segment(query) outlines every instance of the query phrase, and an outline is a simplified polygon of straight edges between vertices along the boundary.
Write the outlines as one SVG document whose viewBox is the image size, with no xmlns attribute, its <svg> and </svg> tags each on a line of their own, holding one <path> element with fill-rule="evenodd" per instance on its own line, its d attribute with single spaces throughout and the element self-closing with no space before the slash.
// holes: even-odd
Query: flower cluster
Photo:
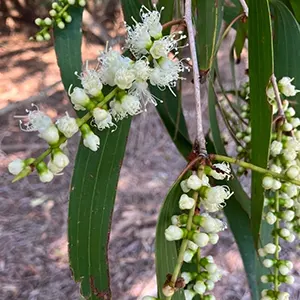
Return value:
<svg viewBox="0 0 300 300">
<path fill-rule="evenodd" d="M 75 110 L 87 112 L 82 118 L 72 118 L 67 114 L 53 123 L 51 118 L 37 108 L 28 112 L 24 125 L 21 120 L 21 128 L 25 131 L 37 131 L 40 137 L 49 144 L 49 149 L 37 159 L 19 160 L 12 162 L 9 166 L 9 171 L 19 179 L 28 175 L 32 169 L 36 168 L 42 182 L 48 182 L 52 180 L 54 175 L 61 173 L 70 161 L 60 146 L 79 131 L 82 135 L 84 145 L 93 151 L 97 151 L 100 145 L 100 139 L 92 130 L 90 125 L 101 131 L 107 129 L 114 131 L 117 127 L 116 123 L 127 117 L 139 114 L 145 110 L 148 103 L 156 105 L 158 99 L 149 92 L 149 85 L 155 86 L 160 89 L 172 89 L 180 78 L 180 73 L 187 69 L 183 62 L 176 58 L 178 41 L 186 37 L 181 32 L 163 36 L 160 20 L 160 14 L 157 10 L 149 11 L 144 5 L 140 12 L 142 23 L 137 22 L 131 27 L 126 25 L 128 32 L 126 46 L 131 52 L 133 59 L 107 47 L 98 57 L 98 64 L 96 68 L 90 68 L 87 62 L 81 73 L 75 73 L 81 83 L 81 87 L 70 86 L 68 93 Z M 83 1 L 68 0 L 53 4 L 50 13 L 54 17 L 60 17 L 66 13 L 67 8 L 71 5 L 84 5 Z M 140 40 L 146 36 L 141 35 L 141 30 L 148 36 L 146 45 Z M 46 164 L 44 160 L 48 154 L 52 154 L 50 161 Z M 39 19 L 37 23 L 43 22 Z"/>
<path fill-rule="evenodd" d="M 270 149 L 270 156 L 269 169 L 274 173 L 284 174 L 288 180 L 284 182 L 274 178 L 269 175 L 265 176 L 262 183 L 265 190 L 265 209 L 266 207 L 265 219 L 267 223 L 274 226 L 273 233 L 273 243 L 269 243 L 258 250 L 260 257 L 264 257 L 263 263 L 265 267 L 270 269 L 270 274 L 261 276 L 262 283 L 273 283 L 273 288 L 262 292 L 262 300 L 282 299 L 289 300 L 289 293 L 279 291 L 279 287 L 282 283 L 291 284 L 294 282 L 294 278 L 290 274 L 293 268 L 292 262 L 280 258 L 280 239 L 292 243 L 296 238 L 300 239 L 300 203 L 299 198 L 300 187 L 288 181 L 300 180 L 300 164 L 299 160 L 300 154 L 300 131 L 297 130 L 300 125 L 300 119 L 295 117 L 295 110 L 290 106 L 288 101 L 284 99 L 283 104 L 285 119 L 280 126 L 278 132 L 273 134 Z M 278 85 L 281 93 L 286 96 L 294 96 L 298 91 L 291 83 L 292 79 L 285 77 L 280 80 Z M 273 89 L 269 88 L 267 92 L 271 100 L 273 96 Z M 275 104 L 275 111 L 277 111 Z"/>
<path fill-rule="evenodd" d="M 54 25 L 61 29 L 64 29 L 66 23 L 72 23 L 72 17 L 68 12 L 69 6 L 77 5 L 83 7 L 87 4 L 85 0 L 59 0 L 52 3 L 52 8 L 49 12 L 49 16 L 44 19 L 38 18 L 35 20 L 35 24 L 41 28 L 41 29 L 34 37 L 36 41 L 42 41 L 46 40 L 47 41 L 51 39 L 51 36 L 49 32 L 50 28 Z"/>
<path fill-rule="evenodd" d="M 180 185 L 183 192 L 179 199 L 179 208 L 183 213 L 179 215 L 173 215 L 171 220 L 172 225 L 165 229 L 165 238 L 169 241 L 174 241 L 183 239 L 188 240 L 186 249 L 183 254 L 183 261 L 186 263 L 192 263 L 197 265 L 199 271 L 196 273 L 183 272 L 180 276 L 184 279 L 185 287 L 184 292 L 186 300 L 190 300 L 197 295 L 202 295 L 202 299 L 216 299 L 208 293 L 214 288 L 215 282 L 219 281 L 221 277 L 221 271 L 218 269 L 211 256 L 203 257 L 196 255 L 201 249 L 209 244 L 215 245 L 219 239 L 218 233 L 226 229 L 226 225 L 223 221 L 212 215 L 212 213 L 219 211 L 226 205 L 225 200 L 229 199 L 232 194 L 227 186 L 216 186 L 212 187 L 209 182 L 209 176 L 219 180 L 230 179 L 231 175 L 231 170 L 229 165 L 225 163 L 219 163 L 211 166 L 212 167 L 205 166 L 202 176 L 193 174 L 186 179 L 181 181 Z M 191 211 L 195 213 L 191 216 L 185 212 L 193 210 Z M 174 290 L 167 289 L 173 295 Z M 188 223 L 193 224 L 188 228 Z M 167 296 L 165 292 L 163 289 L 164 294 Z"/>
</svg>

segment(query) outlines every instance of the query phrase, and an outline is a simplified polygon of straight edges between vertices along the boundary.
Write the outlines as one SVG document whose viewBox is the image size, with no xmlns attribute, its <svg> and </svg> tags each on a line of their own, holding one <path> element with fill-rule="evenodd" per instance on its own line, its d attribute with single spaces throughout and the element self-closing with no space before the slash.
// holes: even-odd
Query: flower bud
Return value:
<svg viewBox="0 0 300 300">
<path fill-rule="evenodd" d="M 293 125 L 291 123 L 285 122 L 282 127 L 282 129 L 284 132 L 288 132 L 292 131 L 293 127 Z"/>
<path fill-rule="evenodd" d="M 25 167 L 26 166 L 24 160 L 20 159 L 17 159 L 9 163 L 8 168 L 9 172 L 13 175 L 18 175 Z"/>
<path fill-rule="evenodd" d="M 72 93 L 71 94 L 69 89 L 69 94 L 71 102 L 73 103 L 75 111 L 76 110 L 85 110 L 86 107 L 90 104 L 90 100 L 86 93 L 85 93 L 84 89 L 76 87 L 75 87 Z"/>
<path fill-rule="evenodd" d="M 187 180 L 187 187 L 191 189 L 196 190 L 200 189 L 201 185 L 202 187 L 202 182 L 200 178 L 196 175 L 191 175 Z"/>
<path fill-rule="evenodd" d="M 179 204 L 179 208 L 182 210 L 189 210 L 193 208 L 195 204 L 195 200 L 187 195 L 185 194 L 184 194 L 180 197 Z"/>
<path fill-rule="evenodd" d="M 52 24 L 52 20 L 48 17 L 44 19 L 44 22 L 47 26 L 51 26 Z"/>
<path fill-rule="evenodd" d="M 97 151 L 100 145 L 100 138 L 92 132 L 89 132 L 91 133 L 85 135 L 83 141 L 84 146 L 95 152 L 96 151 Z"/>
<path fill-rule="evenodd" d="M 294 278 L 292 275 L 289 275 L 284 278 L 284 282 L 291 285 L 292 284 L 293 284 L 295 279 Z"/>
<path fill-rule="evenodd" d="M 288 237 L 285 238 L 286 241 L 290 243 L 293 243 L 295 240 L 296 236 L 295 235 L 291 233 Z"/>
<path fill-rule="evenodd" d="M 277 218 L 272 212 L 268 212 L 266 216 L 266 220 L 268 224 L 272 225 L 276 222 Z"/>
<path fill-rule="evenodd" d="M 47 41 L 49 41 L 51 39 L 51 35 L 47 32 L 43 34 L 43 38 Z"/>
<path fill-rule="evenodd" d="M 195 285 L 193 287 L 194 291 L 198 294 L 203 295 L 205 293 L 206 289 L 206 285 L 201 281 L 197 281 Z"/>
<path fill-rule="evenodd" d="M 195 254 L 195 252 L 190 249 L 188 249 L 184 252 L 184 256 L 183 258 L 184 262 L 188 263 L 191 262 L 192 259 Z"/>
<path fill-rule="evenodd" d="M 273 266 L 274 264 L 273 260 L 269 259 L 265 259 L 263 262 L 263 265 L 267 268 L 269 268 Z"/>
<path fill-rule="evenodd" d="M 200 224 L 204 231 L 208 233 L 216 233 L 221 231 L 225 229 L 226 227 L 222 221 L 212 217 L 208 214 L 202 214 Z"/>
<path fill-rule="evenodd" d="M 275 179 L 273 179 L 272 190 L 279 190 L 280 189 L 282 185 L 280 181 Z"/>
<path fill-rule="evenodd" d="M 273 157 L 274 157 L 280 154 L 283 148 L 283 146 L 281 142 L 274 140 L 276 141 L 274 141 L 271 143 L 270 152 Z"/>
<path fill-rule="evenodd" d="M 297 128 L 300 124 L 300 118 L 296 117 L 298 118 L 295 118 L 291 119 L 290 123 L 292 124 L 293 128 Z"/>
<path fill-rule="evenodd" d="M 209 242 L 213 245 L 217 244 L 217 243 L 219 240 L 219 235 L 216 233 L 210 233 L 209 236 Z"/>
<path fill-rule="evenodd" d="M 264 248 L 260 248 L 259 250 L 258 248 L 258 253 L 260 257 L 263 257 L 267 255 L 266 250 L 265 252 Z"/>
<path fill-rule="evenodd" d="M 47 165 L 48 168 L 54 175 L 57 174 L 61 173 L 63 170 L 63 168 L 60 168 L 50 160 Z"/>
<path fill-rule="evenodd" d="M 287 266 L 283 265 L 280 265 L 278 269 L 279 269 L 279 272 L 283 275 L 287 275 L 290 271 L 290 270 Z"/>
<path fill-rule="evenodd" d="M 286 174 L 290 179 L 294 179 L 299 176 L 300 172 L 299 171 L 299 167 L 297 166 L 291 166 L 291 168 L 290 166 L 286 172 Z"/>
<path fill-rule="evenodd" d="M 174 225 L 170 225 L 165 231 L 165 236 L 166 240 L 171 241 L 179 240 L 183 238 L 184 236 L 184 231 L 180 228 Z"/>
<path fill-rule="evenodd" d="M 191 290 L 186 289 L 185 288 L 184 293 L 185 300 L 191 300 L 196 296 L 196 292 L 195 292 Z"/>
<path fill-rule="evenodd" d="M 43 161 L 38 164 L 37 164 L 36 168 L 39 175 L 40 181 L 44 183 L 51 182 L 54 176 L 52 172 L 47 168 L 46 164 Z"/>
<path fill-rule="evenodd" d="M 184 193 L 188 193 L 190 191 L 190 187 L 189 189 L 187 185 L 187 180 L 184 180 L 180 182 L 180 186 L 182 190 Z"/>
<path fill-rule="evenodd" d="M 213 263 L 208 263 L 205 267 L 209 274 L 210 273 L 215 273 L 217 270 L 217 265 Z"/>
<path fill-rule="evenodd" d="M 53 9 L 49 11 L 49 15 L 52 17 L 55 17 L 57 14 L 56 10 Z"/>
<path fill-rule="evenodd" d="M 213 290 L 215 285 L 213 281 L 211 280 L 207 280 L 205 283 L 207 290 L 209 291 Z"/>
<path fill-rule="evenodd" d="M 273 178 L 269 176 L 265 176 L 263 179 L 262 184 L 263 188 L 269 190 L 267 189 L 271 189 L 273 185 L 274 180 Z"/>
<path fill-rule="evenodd" d="M 86 1 L 84 0 L 79 0 L 78 4 L 82 7 L 84 7 L 86 5 Z"/>
<path fill-rule="evenodd" d="M 251 136 L 247 136 L 249 135 L 246 136 L 243 138 L 244 142 L 248 144 L 249 143 L 251 142 Z"/>
<path fill-rule="evenodd" d="M 209 240 L 209 236 L 205 233 L 199 232 L 201 233 L 194 233 L 193 236 L 193 242 L 194 242 L 200 247 L 204 247 L 208 244 Z"/>
<path fill-rule="evenodd" d="M 57 24 L 57 27 L 60 29 L 64 29 L 65 27 L 65 25 L 63 21 L 59 21 Z"/>
<path fill-rule="evenodd" d="M 281 93 L 285 95 L 287 97 L 295 96 L 299 91 L 300 90 L 296 90 L 294 85 L 291 84 L 291 82 L 295 79 L 293 78 L 288 77 L 284 77 L 278 81 L 278 87 Z"/>
<path fill-rule="evenodd" d="M 69 163 L 69 160 L 68 156 L 64 154 L 61 150 L 55 149 L 57 150 L 53 150 L 52 161 L 52 163 L 56 165 L 58 168 L 62 169 L 66 167 Z"/>
<path fill-rule="evenodd" d="M 73 5 L 76 3 L 76 0 L 68 0 L 68 4 Z"/>
<path fill-rule="evenodd" d="M 263 275 L 262 277 L 261 275 L 261 282 L 264 283 L 268 283 L 269 281 L 269 279 L 267 275 Z"/>
<path fill-rule="evenodd" d="M 290 235 L 290 231 L 288 229 L 284 228 L 283 228 L 279 230 L 279 236 L 283 238 L 285 238 L 289 236 Z"/>
<path fill-rule="evenodd" d="M 277 297 L 278 300 L 289 300 L 290 295 L 286 292 L 279 292 L 278 296 Z"/>
<path fill-rule="evenodd" d="M 192 282 L 193 278 L 192 273 L 188 272 L 183 272 L 182 271 L 181 276 L 184 280 L 185 284 L 188 284 L 191 280 Z"/>
<path fill-rule="evenodd" d="M 274 254 L 276 251 L 276 245 L 271 243 L 268 243 L 268 244 L 264 246 L 264 249 L 267 254 Z"/>
<path fill-rule="evenodd" d="M 290 210 L 285 210 L 287 211 L 283 211 L 281 215 L 282 219 L 289 222 L 293 220 L 295 216 L 295 215 L 294 211 Z"/>
<path fill-rule="evenodd" d="M 39 133 L 39 137 L 40 137 L 46 141 L 49 145 L 53 145 L 57 143 L 59 140 L 59 133 L 57 127 L 55 125 L 51 125 L 46 129 L 42 131 Z"/>
<path fill-rule="evenodd" d="M 35 23 L 38 27 L 39 26 L 43 23 L 43 20 L 40 18 L 36 18 L 38 19 L 35 19 Z"/>
<path fill-rule="evenodd" d="M 65 22 L 67 23 L 71 23 L 72 21 L 72 17 L 70 15 L 66 15 L 68 16 L 64 17 Z"/>
<path fill-rule="evenodd" d="M 44 38 L 42 35 L 38 34 L 37 34 L 35 38 L 36 38 L 36 41 L 41 42 L 45 39 Z"/>
</svg>

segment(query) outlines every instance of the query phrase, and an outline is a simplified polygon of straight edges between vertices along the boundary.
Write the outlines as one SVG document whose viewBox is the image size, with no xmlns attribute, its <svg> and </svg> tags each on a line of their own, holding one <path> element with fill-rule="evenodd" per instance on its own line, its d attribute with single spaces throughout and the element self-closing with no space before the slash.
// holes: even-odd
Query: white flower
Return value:
<svg viewBox="0 0 300 300">
<path fill-rule="evenodd" d="M 205 233 L 201 232 L 199 233 L 194 233 L 193 236 L 193 242 L 194 242 L 200 247 L 204 247 L 208 244 L 209 240 L 209 236 Z"/>
<path fill-rule="evenodd" d="M 148 26 L 140 23 L 136 23 L 133 27 L 126 26 L 127 30 L 127 36 L 125 40 L 125 48 L 129 49 L 133 55 L 137 58 L 145 54 L 147 54 L 152 45 L 151 37 L 148 31 Z"/>
<path fill-rule="evenodd" d="M 94 122 L 96 126 L 97 126 L 99 130 L 104 130 L 105 128 L 109 128 L 115 126 L 116 126 L 112 121 L 112 117 L 108 111 L 104 109 L 97 107 L 95 109 L 94 107 L 92 114 L 93 112 Z"/>
<path fill-rule="evenodd" d="M 129 57 L 124 57 L 118 52 L 110 48 L 109 50 L 106 49 L 105 51 L 101 52 L 98 59 L 101 66 L 99 71 L 98 72 L 102 83 L 107 85 L 114 86 L 116 85 L 115 80 L 116 75 L 117 71 L 121 69 L 125 70 L 129 69 L 132 64 L 132 62 Z"/>
<path fill-rule="evenodd" d="M 182 190 L 184 193 L 188 193 L 190 191 L 190 187 L 189 189 L 187 185 L 187 180 L 184 180 L 180 182 L 180 186 Z"/>
<path fill-rule="evenodd" d="M 300 144 L 298 140 L 294 138 L 288 138 L 288 140 L 287 140 L 285 145 L 287 149 L 296 151 L 300 151 Z"/>
<path fill-rule="evenodd" d="M 121 106 L 124 111 L 128 114 L 132 116 L 136 115 L 142 112 L 141 108 L 141 104 L 138 97 L 131 95 L 126 95 L 121 98 Z"/>
<path fill-rule="evenodd" d="M 201 222 L 201 227 L 208 233 L 216 233 L 221 231 L 225 229 L 226 227 L 226 226 L 222 221 L 212 217 L 208 214 L 204 213 L 200 216 L 203 218 Z"/>
<path fill-rule="evenodd" d="M 184 255 L 183 260 L 187 263 L 191 262 L 192 259 L 195 253 L 195 252 L 190 249 L 187 249 L 184 253 Z"/>
<path fill-rule="evenodd" d="M 274 265 L 274 261 L 270 259 L 264 259 L 263 264 L 266 268 L 270 268 Z"/>
<path fill-rule="evenodd" d="M 295 197 L 298 193 L 298 189 L 296 185 L 292 184 L 287 184 L 284 186 L 284 190 L 288 196 L 292 198 L 293 197 Z"/>
<path fill-rule="evenodd" d="M 276 250 L 276 245 L 275 245 L 271 243 L 267 243 L 269 244 L 265 245 L 263 249 L 264 249 L 265 253 L 270 254 L 274 254 Z"/>
<path fill-rule="evenodd" d="M 184 234 L 184 231 L 178 227 L 174 225 L 170 225 L 165 231 L 165 236 L 166 240 L 171 241 L 179 240 L 183 238 Z"/>
<path fill-rule="evenodd" d="M 118 69 L 115 74 L 115 79 L 114 81 L 117 86 L 121 89 L 124 90 L 129 89 L 132 85 L 132 84 L 135 79 L 135 74 L 134 70 L 130 68 L 126 68 L 122 67 L 123 68 Z"/>
<path fill-rule="evenodd" d="M 97 151 L 100 145 L 100 138 L 92 132 L 90 132 L 84 136 L 83 142 L 84 146 L 95 152 L 96 151 Z"/>
<path fill-rule="evenodd" d="M 90 103 L 90 100 L 88 96 L 85 92 L 84 89 L 77 87 L 76 86 L 71 94 L 70 91 L 70 90 L 72 86 L 70 86 L 68 93 L 70 97 L 71 102 L 73 103 L 75 111 L 76 110 L 85 110 L 87 105 Z"/>
<path fill-rule="evenodd" d="M 17 159 L 9 163 L 8 168 L 9 172 L 13 175 L 18 175 L 25 167 L 25 162 L 21 159 Z"/>
<path fill-rule="evenodd" d="M 186 184 L 188 188 L 195 190 L 197 190 L 201 188 L 202 184 L 202 182 L 200 178 L 196 175 L 191 175 L 187 180 Z"/>
<path fill-rule="evenodd" d="M 110 114 L 112 115 L 116 122 L 117 122 L 123 119 L 128 115 L 126 111 L 125 111 L 121 105 L 120 101 L 116 100 L 114 100 L 109 103 L 111 109 L 110 110 Z"/>
<path fill-rule="evenodd" d="M 273 185 L 274 180 L 273 178 L 269 176 L 265 176 L 263 179 L 262 184 L 263 188 L 269 190 L 267 189 L 271 189 Z"/>
<path fill-rule="evenodd" d="M 143 5 L 140 12 L 141 12 L 141 17 L 144 27 L 145 25 L 148 29 L 149 34 L 155 39 L 158 39 L 162 37 L 162 26 L 160 22 L 161 12 L 156 11 L 158 10 L 151 11 L 149 10 Z M 162 9 L 160 10 L 163 10 L 163 6 Z"/>
<path fill-rule="evenodd" d="M 196 293 L 201 295 L 205 293 L 206 289 L 206 288 L 205 284 L 201 281 L 197 281 L 195 285 L 194 284 L 193 288 Z"/>
<path fill-rule="evenodd" d="M 66 155 L 60 150 L 56 150 L 52 156 L 52 163 L 56 165 L 58 168 L 62 169 L 66 167 L 69 163 L 69 159 L 67 155 Z"/>
<path fill-rule="evenodd" d="M 275 157 L 281 153 L 282 151 L 283 146 L 282 143 L 275 140 L 276 141 L 274 141 L 271 143 L 270 152 L 273 157 Z"/>
<path fill-rule="evenodd" d="M 184 292 L 185 300 L 191 300 L 196 296 L 196 292 L 195 292 L 191 290 L 185 289 Z"/>
<path fill-rule="evenodd" d="M 39 137 L 40 137 L 45 140 L 48 144 L 52 145 L 57 143 L 59 140 L 59 132 L 56 126 L 55 125 L 51 125 L 51 126 L 39 133 Z"/>
<path fill-rule="evenodd" d="M 266 93 L 268 97 L 268 98 L 273 99 L 275 99 L 275 93 L 273 87 L 270 85 L 267 90 Z"/>
<path fill-rule="evenodd" d="M 286 292 L 279 292 L 278 296 L 277 297 L 278 300 L 289 300 L 290 299 L 290 295 Z"/>
<path fill-rule="evenodd" d="M 76 119 L 69 116 L 67 112 L 66 115 L 58 119 L 56 122 L 57 127 L 60 132 L 64 134 L 65 137 L 70 138 L 77 132 L 78 132 L 79 128 L 77 124 Z"/>
<path fill-rule="evenodd" d="M 133 66 L 132 69 L 134 73 L 136 81 L 141 82 L 146 82 L 149 78 L 151 72 L 151 68 L 149 67 L 149 63 L 147 59 L 140 59 L 136 61 Z"/>
<path fill-rule="evenodd" d="M 61 173 L 63 170 L 64 169 L 57 166 L 57 165 L 52 162 L 52 160 L 50 160 L 47 165 L 48 169 L 55 175 Z"/>
<path fill-rule="evenodd" d="M 188 248 L 194 251 L 196 251 L 198 249 L 198 245 L 191 241 L 188 241 Z"/>
<path fill-rule="evenodd" d="M 214 169 L 211 170 L 209 174 L 211 176 L 218 180 L 222 180 L 227 179 L 228 181 L 231 177 L 231 169 L 229 164 L 224 162 L 222 163 L 218 163 L 213 165 Z"/>
<path fill-rule="evenodd" d="M 182 194 L 184 195 L 181 195 L 179 202 L 179 208 L 182 210 L 189 209 L 187 210 L 192 209 L 195 204 L 195 200 L 187 195 L 186 194 Z"/>
<path fill-rule="evenodd" d="M 209 242 L 213 245 L 217 244 L 217 243 L 219 240 L 219 235 L 216 233 L 210 233 L 209 236 Z"/>
<path fill-rule="evenodd" d="M 211 280 L 207 280 L 205 283 L 207 290 L 209 291 L 213 290 L 215 285 L 213 281 Z"/>
<path fill-rule="evenodd" d="M 81 83 L 84 89 L 84 91 L 93 97 L 96 97 L 100 95 L 103 87 L 103 85 L 100 79 L 100 77 L 97 71 L 93 69 L 89 69 L 88 66 L 88 60 L 86 63 L 86 68 L 79 76 L 76 71 L 76 73 L 75 73 L 81 81 Z"/>
<path fill-rule="evenodd" d="M 230 192 L 230 190 L 228 186 L 214 186 L 216 187 L 208 188 L 206 189 L 203 200 L 202 202 L 205 208 L 210 212 L 215 212 L 219 210 L 225 206 L 225 200 L 229 199 L 233 193 L 234 192 Z"/>
<path fill-rule="evenodd" d="M 277 173 L 281 173 L 282 172 L 282 168 L 274 164 L 273 163 L 270 167 L 270 171 Z"/>
<path fill-rule="evenodd" d="M 281 93 L 283 93 L 286 97 L 295 96 L 299 91 L 300 90 L 296 90 L 294 85 L 291 84 L 291 83 L 294 79 L 295 78 L 283 77 L 278 83 L 278 87 Z"/>
<path fill-rule="evenodd" d="M 272 225 L 276 222 L 277 218 L 272 212 L 268 212 L 265 218 L 266 218 L 267 223 L 271 225 Z"/>
<path fill-rule="evenodd" d="M 193 277 L 191 273 L 189 272 L 182 272 L 180 276 L 181 277 L 184 279 L 185 284 L 187 284 L 194 279 L 193 278 Z"/>
<path fill-rule="evenodd" d="M 23 123 L 24 122 L 20 121 L 20 126 L 21 130 L 28 132 L 38 131 L 40 133 L 46 130 L 53 124 L 51 118 L 47 115 L 41 111 L 39 109 L 35 104 L 31 104 L 31 106 L 35 107 L 37 109 L 32 111 L 25 109 L 28 114 L 27 116 L 15 116 L 18 117 L 23 118 L 27 118 L 27 122 Z M 22 126 L 23 124 L 25 127 L 24 129 Z"/>
</svg>

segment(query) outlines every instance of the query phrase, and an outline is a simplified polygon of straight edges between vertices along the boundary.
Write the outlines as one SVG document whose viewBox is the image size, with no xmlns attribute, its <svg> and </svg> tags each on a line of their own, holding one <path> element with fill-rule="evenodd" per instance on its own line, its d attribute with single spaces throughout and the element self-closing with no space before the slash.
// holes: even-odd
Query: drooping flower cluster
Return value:
<svg viewBox="0 0 300 300">
<path fill-rule="evenodd" d="M 273 243 L 269 243 L 258 250 L 259 255 L 264 258 L 263 263 L 265 267 L 270 269 L 270 273 L 261 277 L 262 283 L 273 283 L 272 289 L 263 291 L 261 300 L 267 300 L 280 299 L 289 300 L 289 293 L 279 291 L 279 287 L 282 283 L 291 284 L 295 281 L 291 273 L 293 266 L 293 262 L 280 258 L 280 241 L 284 240 L 291 243 L 300 238 L 300 202 L 299 198 L 300 187 L 292 182 L 278 180 L 267 174 L 263 180 L 263 186 L 265 190 L 265 206 L 266 210 L 265 217 L 266 222 L 274 227 L 273 232 Z M 300 131 L 297 130 L 300 125 L 300 119 L 295 117 L 295 110 L 290 106 L 288 101 L 284 99 L 283 104 L 285 119 L 280 126 L 279 131 L 273 134 L 270 149 L 270 156 L 269 169 L 276 173 L 285 174 L 286 178 L 292 180 L 300 180 L 300 164 L 299 160 L 300 154 Z M 292 79 L 285 77 L 280 80 L 278 85 L 281 93 L 286 96 L 294 96 L 298 91 L 291 83 Z M 268 97 L 273 97 L 272 87 L 267 90 Z M 275 105 L 275 112 L 278 110 Z"/>
<path fill-rule="evenodd" d="M 126 25 L 128 32 L 125 47 L 131 51 L 134 60 L 108 47 L 98 56 L 98 64 L 96 68 L 90 68 L 87 62 L 81 73 L 75 73 L 81 83 L 81 87 L 70 86 L 68 94 L 75 110 L 80 111 L 85 111 L 86 115 L 80 119 L 71 117 L 67 114 L 53 123 L 51 118 L 37 108 L 31 111 L 27 111 L 26 122 L 22 126 L 24 131 L 37 131 L 40 137 L 48 143 L 51 156 L 48 165 L 44 161 L 44 157 L 10 163 L 9 170 L 19 179 L 28 175 L 32 169 L 36 168 L 43 182 L 51 181 L 54 175 L 61 173 L 68 164 L 69 160 L 59 146 L 79 131 L 82 135 L 84 145 L 93 151 L 97 151 L 100 145 L 100 139 L 91 129 L 90 124 L 101 131 L 107 129 L 113 131 L 117 129 L 116 123 L 127 117 L 139 114 L 145 110 L 148 103 L 157 104 L 158 99 L 149 92 L 149 85 L 155 86 L 160 89 L 172 89 L 180 78 L 180 73 L 187 69 L 183 62 L 176 58 L 178 42 L 186 37 L 180 32 L 163 37 L 160 19 L 160 12 L 156 10 L 150 11 L 143 5 L 140 13 L 142 22 L 137 22 L 131 27 Z M 68 0 L 53 3 L 50 15 L 56 18 L 64 16 L 68 7 L 72 5 L 84 5 L 83 1 Z M 39 20 L 36 23 L 47 24 L 51 22 L 47 22 Z M 141 41 L 147 36 L 147 44 Z M 141 30 L 146 36 L 141 35 Z"/>
<path fill-rule="evenodd" d="M 165 238 L 169 241 L 177 241 L 183 239 L 188 239 L 187 247 L 183 255 L 183 262 L 190 264 L 196 264 L 200 271 L 196 273 L 182 272 L 181 276 L 184 280 L 185 286 L 184 293 L 187 300 L 193 299 L 197 294 L 201 295 L 202 299 L 216 299 L 208 293 L 213 289 L 216 282 L 220 280 L 222 271 L 218 270 L 212 256 L 202 257 L 197 256 L 197 251 L 209 244 L 216 244 L 219 239 L 218 233 L 226 228 L 226 223 L 211 214 L 218 211 L 225 206 L 225 202 L 232 194 L 227 186 L 216 186 L 212 187 L 209 182 L 209 176 L 219 180 L 230 179 L 231 175 L 231 170 L 229 165 L 224 163 L 218 163 L 210 167 L 206 166 L 202 176 L 194 174 L 183 180 L 180 184 L 183 193 L 178 200 L 180 209 L 183 213 L 179 215 L 173 215 L 171 219 L 171 224 L 165 231 Z M 173 295 L 176 290 L 168 285 L 168 289 L 162 291 L 167 296 Z M 186 228 L 189 221 L 189 212 L 191 209 L 194 213 L 191 220 L 192 224 L 190 231 Z"/>
<path fill-rule="evenodd" d="M 44 19 L 38 18 L 35 20 L 35 24 L 41 28 L 41 29 L 34 37 L 36 41 L 47 41 L 51 39 L 51 36 L 49 31 L 51 27 L 56 26 L 60 29 L 64 29 L 67 23 L 72 23 L 72 18 L 68 11 L 69 7 L 76 5 L 83 7 L 87 4 L 85 0 L 59 0 L 52 3 L 52 8 L 49 12 L 49 16 Z"/>
</svg>

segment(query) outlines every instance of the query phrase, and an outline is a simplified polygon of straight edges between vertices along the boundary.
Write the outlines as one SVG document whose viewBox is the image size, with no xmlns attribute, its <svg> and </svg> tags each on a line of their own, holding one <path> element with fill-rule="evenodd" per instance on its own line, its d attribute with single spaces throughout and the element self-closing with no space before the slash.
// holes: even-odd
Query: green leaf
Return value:
<svg viewBox="0 0 300 300">
<path fill-rule="evenodd" d="M 219 127 L 218 122 L 216 111 L 216 101 L 217 101 L 212 85 L 210 81 L 208 90 L 209 108 L 209 115 L 211 132 L 213 137 L 213 141 L 215 150 L 217 154 L 227 155 L 221 136 L 221 132 Z M 228 184 L 233 191 L 236 198 L 246 213 L 250 216 L 250 200 L 249 198 L 243 189 L 240 183 L 235 176 L 233 179 L 228 182 Z"/>
<path fill-rule="evenodd" d="M 215 47 L 217 43 L 221 26 L 223 16 L 223 12 L 224 0 L 196 0 L 196 27 L 196 42 L 199 65 L 200 70 L 204 72 L 208 72 L 212 66 L 215 55 Z"/>
<path fill-rule="evenodd" d="M 164 8 L 161 15 L 161 23 L 163 24 L 173 19 L 174 5 L 175 0 L 159 0 L 157 5 L 158 9 L 164 7 Z"/>
<path fill-rule="evenodd" d="M 274 50 L 275 70 L 275 74 L 278 80 L 285 76 L 295 78 L 293 82 L 294 85 L 299 88 L 300 86 L 300 69 L 296 62 L 300 60 L 300 27 L 296 20 L 288 8 L 280 1 L 275 0 L 270 3 L 272 3 L 274 19 Z M 300 114 L 300 96 L 298 93 L 292 100 L 297 100 L 295 108 L 299 116 Z"/>
<path fill-rule="evenodd" d="M 237 23 L 237 31 L 235 40 L 234 44 L 235 52 L 238 60 L 239 58 L 240 60 L 240 56 L 244 47 L 245 42 L 247 35 L 248 26 L 247 22 L 242 22 L 244 21 L 240 20 Z"/>
<path fill-rule="evenodd" d="M 224 12 L 223 17 L 224 21 L 228 24 L 236 17 L 242 12 L 242 9 L 240 4 L 239 1 L 231 1 L 234 6 L 230 5 L 229 6 L 227 2 L 225 2 L 224 8 Z M 233 24 L 233 28 L 236 29 L 237 29 L 237 24 Z"/>
<path fill-rule="evenodd" d="M 297 0 L 290 0 L 290 3 L 294 12 L 296 18 L 299 23 L 300 21 L 300 2 Z"/>
<path fill-rule="evenodd" d="M 269 153 L 269 148 L 271 133 L 271 125 L 272 117 L 271 108 L 268 102 L 266 94 L 266 88 L 269 82 L 270 77 L 274 70 L 273 64 L 272 37 L 272 31 L 269 4 L 267 0 L 248 0 L 249 10 L 248 24 L 249 32 L 248 38 L 249 42 L 249 66 L 250 88 L 250 115 L 252 132 L 251 141 L 251 163 L 260 167 L 267 168 Z M 256 245 L 258 245 L 263 210 L 264 194 L 264 190 L 262 186 L 263 175 L 256 172 L 252 172 L 251 199 L 251 221 L 253 236 Z"/>
<path fill-rule="evenodd" d="M 101 147 L 97 152 L 93 152 L 81 144 L 77 156 L 71 187 L 69 210 L 69 246 L 71 267 L 76 281 L 81 281 L 81 289 L 83 296 L 87 299 L 106 299 L 107 296 L 111 298 L 111 294 L 109 284 L 109 270 L 107 258 L 107 250 L 116 189 L 121 165 L 125 150 L 126 142 L 131 120 L 127 119 L 118 124 L 118 128 L 113 134 L 108 130 L 103 131 L 99 134 L 101 141 Z"/>
<path fill-rule="evenodd" d="M 158 295 L 160 299 L 166 299 L 162 293 L 162 288 L 166 280 L 167 274 L 172 274 L 174 270 L 176 263 L 178 254 L 176 242 L 170 242 L 166 240 L 164 234 L 165 230 L 171 223 L 171 216 L 181 213 L 178 204 L 179 199 L 182 193 L 180 182 L 192 173 L 188 172 L 184 176 L 180 175 L 173 185 L 169 191 L 163 204 L 160 211 L 156 228 L 156 240 L 155 244 L 156 262 L 156 273 L 157 279 Z M 172 299 L 176 300 L 180 300 L 184 299 L 182 291 L 175 293 Z"/>
</svg>

